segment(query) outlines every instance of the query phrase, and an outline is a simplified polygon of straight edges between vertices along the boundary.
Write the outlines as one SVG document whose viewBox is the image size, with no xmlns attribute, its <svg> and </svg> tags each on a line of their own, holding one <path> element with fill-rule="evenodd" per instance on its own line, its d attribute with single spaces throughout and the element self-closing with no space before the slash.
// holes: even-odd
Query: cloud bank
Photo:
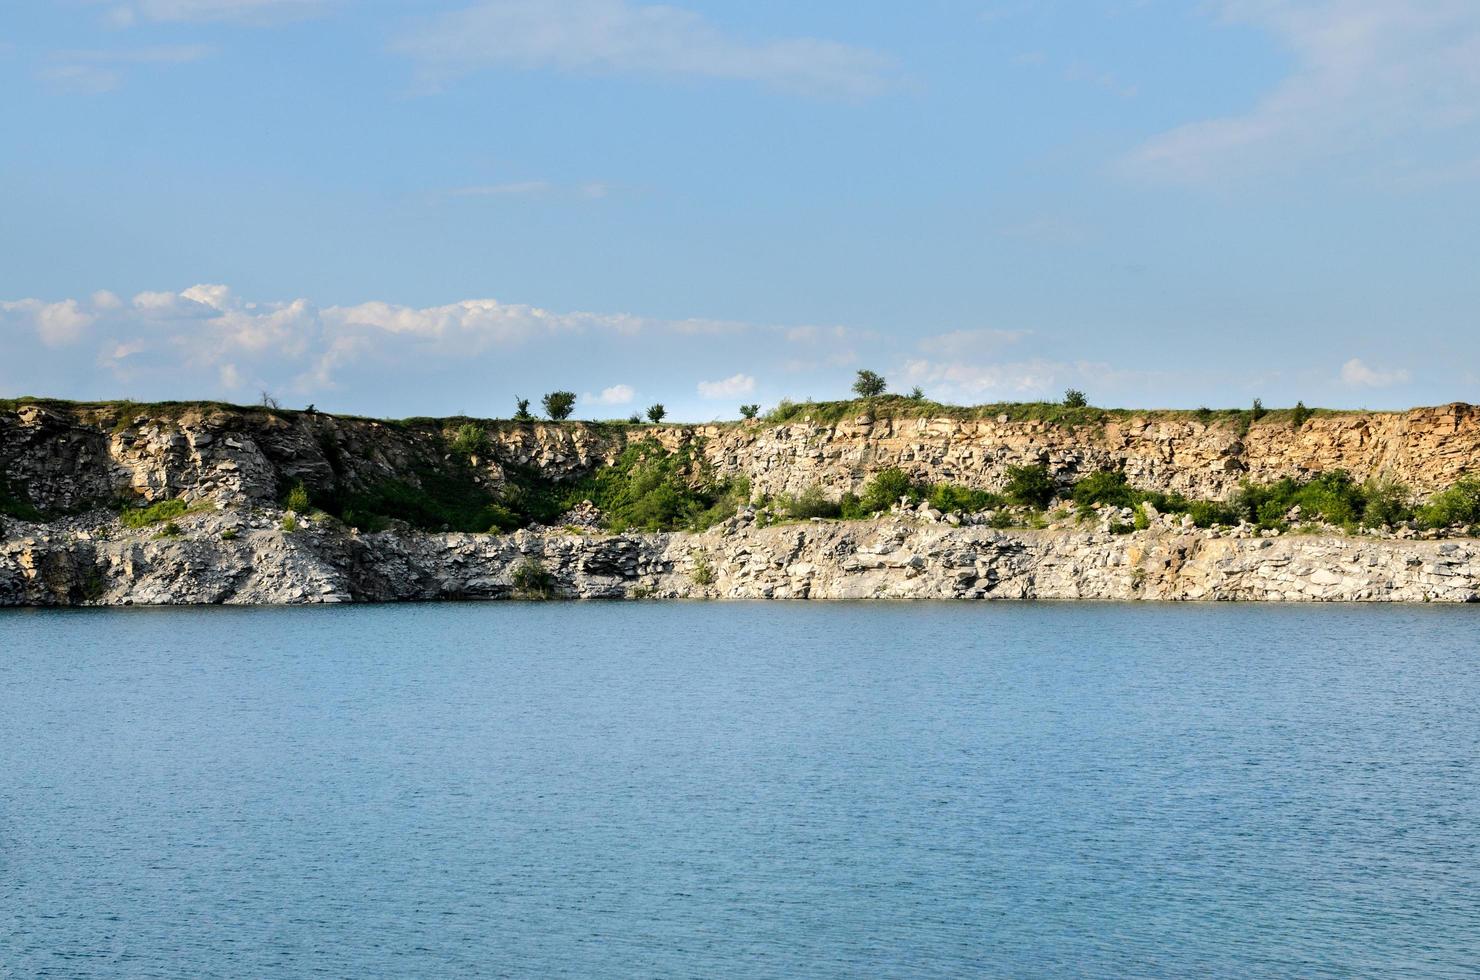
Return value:
<svg viewBox="0 0 1480 980">
<path fill-rule="evenodd" d="M 919 385 L 933 399 L 964 404 L 1017 400 L 1056 400 L 1068 386 L 1084 389 L 1101 405 L 1244 404 L 1257 395 L 1273 406 L 1300 397 L 1312 404 L 1340 404 L 1354 390 L 1382 390 L 1397 399 L 1413 377 L 1407 368 L 1373 367 L 1353 357 L 1334 375 L 1319 366 L 1273 374 L 1257 355 L 1249 365 L 1149 363 L 1138 353 L 1129 367 L 1089 355 L 1081 344 L 1035 331 L 978 328 L 946 330 L 913 338 L 838 325 L 777 325 L 702 318 L 662 319 L 628 313 L 566 312 L 484 298 L 421 307 L 378 300 L 324 307 L 306 298 L 270 302 L 246 298 L 223 284 L 200 284 L 179 290 L 142 291 L 125 298 L 103 289 L 81 298 L 0 300 L 0 397 L 30 394 L 83 398 L 255 400 L 264 389 L 290 405 L 312 402 L 328 410 L 380 415 L 445 414 L 508 415 L 514 398 L 559 389 L 580 392 L 578 418 L 624 416 L 637 401 L 663 401 L 675 418 L 733 417 L 740 403 L 846 397 L 856 369 L 867 367 L 884 373 L 894 393 Z"/>
<path fill-rule="evenodd" d="M 416 62 L 425 83 L 434 88 L 462 76 L 486 69 L 547 70 L 585 74 L 626 74 L 699 77 L 761 83 L 806 94 L 852 97 L 875 95 L 888 85 L 894 61 L 875 51 L 818 38 L 748 39 L 725 32 L 694 12 L 667 5 L 640 5 L 618 0 L 492 0 L 428 19 L 394 43 L 392 49 Z"/>
<path fill-rule="evenodd" d="M 1290 52 L 1295 64 L 1292 73 L 1245 113 L 1191 122 L 1149 139 L 1121 163 L 1128 172 L 1143 177 L 1193 183 L 1217 182 L 1233 176 L 1291 170 L 1358 151 L 1393 146 L 1422 135 L 1462 130 L 1473 133 L 1480 122 L 1480 6 L 1469 0 L 1220 0 L 1209 5 L 1224 25 L 1265 30 Z M 1451 161 L 1445 168 L 1463 174 L 1480 161 Z M 1406 174 L 1403 179 L 1422 179 L 1422 174 Z"/>
</svg>

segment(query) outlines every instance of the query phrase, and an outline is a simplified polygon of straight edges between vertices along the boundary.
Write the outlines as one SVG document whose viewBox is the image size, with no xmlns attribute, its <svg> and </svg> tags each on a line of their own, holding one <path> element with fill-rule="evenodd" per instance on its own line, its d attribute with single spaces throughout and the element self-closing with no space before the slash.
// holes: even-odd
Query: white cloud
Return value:
<svg viewBox="0 0 1480 980">
<path fill-rule="evenodd" d="M 113 91 L 121 84 L 122 78 L 117 71 L 95 65 L 83 64 L 50 65 L 37 72 L 37 78 L 59 92 L 82 95 L 98 95 Z"/>
<path fill-rule="evenodd" d="M 1340 371 L 1340 378 L 1343 384 L 1354 387 L 1384 388 L 1410 381 L 1410 373 L 1403 369 L 1383 370 L 1373 369 L 1356 357 L 1344 363 Z"/>
<path fill-rule="evenodd" d="M 467 8 L 433 17 L 392 47 L 419 63 L 424 82 L 434 87 L 450 79 L 487 68 L 542 69 L 594 74 L 626 73 L 689 76 L 760 82 L 807 93 L 848 96 L 871 96 L 887 86 L 893 61 L 880 53 L 834 41 L 811 38 L 751 40 L 726 33 L 696 13 L 669 5 L 641 5 L 619 0 L 487 0 Z"/>
<path fill-rule="evenodd" d="M 167 45 L 158 47 L 59 51 L 51 55 L 49 64 L 38 71 L 37 77 L 58 90 L 78 94 L 96 95 L 112 91 L 122 85 L 123 75 L 120 66 L 160 64 L 169 65 L 198 61 L 210 55 L 213 49 L 203 45 Z"/>
<path fill-rule="evenodd" d="M 549 182 L 540 180 L 513 182 L 489 185 L 481 185 L 458 188 L 448 192 L 450 196 L 459 197 L 513 196 L 519 196 L 540 193 L 550 190 L 552 186 Z"/>
<path fill-rule="evenodd" d="M 908 360 L 904 365 L 905 385 L 930 385 L 938 397 L 968 401 L 1044 394 L 1051 390 L 1067 372 L 1069 366 L 1040 360 L 994 364 L 977 364 L 958 361 L 936 361 L 925 359 Z"/>
<path fill-rule="evenodd" d="M 536 307 L 517 304 L 503 304 L 491 299 L 479 299 L 433 307 L 415 308 L 374 301 L 350 307 L 331 307 L 321 311 L 326 324 L 341 329 L 370 328 L 394 334 L 409 334 L 431 339 L 460 338 L 478 343 L 487 342 L 505 344 L 516 343 L 539 335 L 580 333 L 591 329 L 629 335 L 640 332 L 644 324 L 642 318 L 621 314 L 555 313 Z"/>
<path fill-rule="evenodd" d="M 94 322 L 94 316 L 81 310 L 77 302 L 72 299 L 43 306 L 36 314 L 37 329 L 43 341 L 50 346 L 60 346 L 76 342 L 84 330 Z"/>
<path fill-rule="evenodd" d="M 701 397 L 708 399 L 728 399 L 753 393 L 756 386 L 756 381 L 754 377 L 742 373 L 738 373 L 727 378 L 717 381 L 700 382 L 696 387 Z"/>
<path fill-rule="evenodd" d="M 222 387 L 229 391 L 239 390 L 244 384 L 239 370 L 233 363 L 226 363 L 219 366 L 218 374 Z"/>
<path fill-rule="evenodd" d="M 998 350 L 1016 343 L 1029 333 L 1021 330 L 977 329 L 953 331 L 924 338 L 917 343 L 921 352 L 937 357 L 961 358 Z"/>
<path fill-rule="evenodd" d="M 603 389 L 599 394 L 594 396 L 589 394 L 583 395 L 583 400 L 597 404 L 611 406 L 630 404 L 635 397 L 636 392 L 631 386 L 624 384 L 618 384 Z"/>
<path fill-rule="evenodd" d="M 0 312 L 18 314 L 29 320 L 37 335 L 47 347 L 67 346 L 78 341 L 85 330 L 97 320 L 95 315 L 82 309 L 78 301 L 71 299 L 53 303 L 46 303 L 33 299 L 0 302 Z"/>
<path fill-rule="evenodd" d="M 1406 144 L 1426 133 L 1474 127 L 1480 115 L 1480 5 L 1468 0 L 1221 0 L 1211 6 L 1225 24 L 1258 28 L 1270 32 L 1295 56 L 1295 71 L 1246 113 L 1188 123 L 1149 140 L 1122 163 L 1134 175 L 1193 182 L 1212 181 L 1243 173 L 1296 168 L 1307 162 L 1399 140 Z"/>
<path fill-rule="evenodd" d="M 267 24 L 317 15 L 330 7 L 330 0 L 134 0 L 113 6 L 108 17 L 115 26 L 126 27 L 141 21 L 198 23 L 205 22 L 235 22 L 253 24 Z"/>
</svg>

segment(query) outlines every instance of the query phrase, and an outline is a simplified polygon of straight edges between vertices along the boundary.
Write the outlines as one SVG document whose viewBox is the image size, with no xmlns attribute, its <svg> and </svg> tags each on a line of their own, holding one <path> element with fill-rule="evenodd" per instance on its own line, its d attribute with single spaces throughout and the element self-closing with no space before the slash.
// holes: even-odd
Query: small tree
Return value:
<svg viewBox="0 0 1480 980">
<path fill-rule="evenodd" d="M 915 401 L 923 401 L 925 397 L 923 390 L 918 386 L 914 386 L 911 390 L 908 396 L 909 399 Z"/>
<path fill-rule="evenodd" d="M 627 420 L 629 424 L 636 425 L 641 424 L 643 420 L 641 415 L 635 412 L 629 415 Z"/>
<path fill-rule="evenodd" d="M 852 386 L 852 391 L 860 397 L 871 399 L 884 393 L 886 389 L 886 381 L 882 376 L 870 370 L 862 369 L 857 372 L 857 378 Z"/>
<path fill-rule="evenodd" d="M 1073 388 L 1069 388 L 1065 390 L 1063 402 L 1064 406 L 1070 408 L 1083 408 L 1087 406 L 1087 399 L 1085 393 L 1081 390 Z"/>
<path fill-rule="evenodd" d="M 1301 429 L 1305 423 L 1312 415 L 1312 411 L 1303 404 L 1303 401 L 1298 401 L 1291 414 L 1291 421 L 1292 429 L 1297 431 Z"/>
<path fill-rule="evenodd" d="M 1256 422 L 1263 418 L 1267 413 L 1261 399 L 1254 398 L 1250 412 L 1251 420 Z"/>
<path fill-rule="evenodd" d="M 544 395 L 542 399 L 542 405 L 545 412 L 550 419 L 560 421 L 569 418 L 574 408 L 576 401 L 576 396 L 573 392 L 565 391 L 556 391 Z"/>
<path fill-rule="evenodd" d="M 532 421 L 533 417 L 529 410 L 530 399 L 516 397 L 516 404 L 517 408 L 514 416 L 514 420 L 523 422 Z"/>
<path fill-rule="evenodd" d="M 281 407 L 279 400 L 264 388 L 260 394 L 260 405 L 270 410 L 279 410 Z"/>
<path fill-rule="evenodd" d="M 656 424 L 660 423 L 666 415 L 666 408 L 660 403 L 656 403 L 647 409 L 646 413 L 647 417 L 651 423 Z"/>
<path fill-rule="evenodd" d="M 743 418 L 747 420 L 755 419 L 758 414 L 760 406 L 757 404 L 742 404 L 740 407 L 740 412 Z"/>
</svg>

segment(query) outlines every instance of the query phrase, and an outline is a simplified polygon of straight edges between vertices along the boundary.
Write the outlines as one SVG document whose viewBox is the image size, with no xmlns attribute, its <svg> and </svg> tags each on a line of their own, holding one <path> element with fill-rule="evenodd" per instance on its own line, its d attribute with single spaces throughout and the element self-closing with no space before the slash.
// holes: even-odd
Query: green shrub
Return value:
<svg viewBox="0 0 1480 980">
<path fill-rule="evenodd" d="M 530 399 L 528 399 L 516 396 L 516 412 L 513 417 L 515 421 L 524 422 L 533 421 L 533 416 L 529 411 Z"/>
<path fill-rule="evenodd" d="M 1261 399 L 1255 398 L 1249 413 L 1252 422 L 1256 422 L 1263 418 L 1267 413 Z"/>
<path fill-rule="evenodd" d="M 700 530 L 733 515 L 735 509 L 748 500 L 750 490 L 748 479 L 716 480 L 694 446 L 688 445 L 675 452 L 668 451 L 654 438 L 630 443 L 611 466 L 603 467 L 565 490 L 560 500 L 568 508 L 587 498 L 606 515 L 608 526 L 615 531 L 629 529 L 659 531 L 686 528 Z"/>
<path fill-rule="evenodd" d="M 829 500 L 819 486 L 811 486 L 798 495 L 788 496 L 782 499 L 781 508 L 786 515 L 794 519 L 827 518 L 835 518 L 841 515 L 841 507 L 839 503 Z"/>
<path fill-rule="evenodd" d="M 224 541 L 231 541 L 237 539 L 239 535 L 238 528 L 230 527 L 222 530 L 220 534 L 220 539 Z"/>
<path fill-rule="evenodd" d="M 638 425 L 642 424 L 643 420 L 642 416 L 635 412 L 629 415 L 627 419 L 628 424 L 633 425 Z"/>
<path fill-rule="evenodd" d="M 896 468 L 891 468 L 880 471 L 865 484 L 859 502 L 859 508 L 862 513 L 876 513 L 885 511 L 899 502 L 901 498 L 908 498 L 909 502 L 916 503 L 924 497 L 925 490 L 903 470 Z"/>
<path fill-rule="evenodd" d="M 298 529 L 298 525 L 296 517 L 293 512 L 289 512 L 283 515 L 281 522 L 281 530 L 285 533 L 295 533 Z"/>
<path fill-rule="evenodd" d="M 554 595 L 555 578 L 537 558 L 527 558 L 514 568 L 511 574 L 511 582 L 517 595 L 527 598 L 549 598 Z"/>
<path fill-rule="evenodd" d="M 168 521 L 159 532 L 157 537 L 162 538 L 170 538 L 179 537 L 183 532 L 179 525 L 173 521 Z"/>
<path fill-rule="evenodd" d="M 906 397 L 912 401 L 920 402 L 925 399 L 925 395 L 922 389 L 918 386 L 914 386 Z"/>
<path fill-rule="evenodd" d="M 694 558 L 694 566 L 692 574 L 692 579 L 695 584 L 706 587 L 714 583 L 715 577 L 714 571 L 706 555 L 699 552 Z"/>
<path fill-rule="evenodd" d="M 1002 495 L 988 491 L 977 490 L 950 483 L 940 483 L 932 487 L 927 499 L 931 507 L 944 513 L 975 513 L 986 510 L 1000 508 L 1006 503 Z"/>
<path fill-rule="evenodd" d="M 646 414 L 649 421 L 654 424 L 661 423 L 666 416 L 666 409 L 664 405 L 660 403 L 656 403 L 647 409 Z"/>
<path fill-rule="evenodd" d="M 185 500 L 177 498 L 160 502 L 148 507 L 126 510 L 120 516 L 120 520 L 125 526 L 135 529 L 142 529 L 186 514 L 189 508 Z"/>
<path fill-rule="evenodd" d="M 1071 495 L 1081 514 L 1087 513 L 1096 504 L 1113 506 L 1119 508 L 1136 506 L 1142 498 L 1135 489 L 1131 487 L 1123 471 L 1101 471 L 1089 475 L 1074 484 Z"/>
<path fill-rule="evenodd" d="M 488 447 L 488 437 L 486 432 L 482 427 L 472 423 L 466 423 L 458 428 L 449 444 L 449 452 L 463 459 L 469 459 L 476 456 L 485 455 Z"/>
<path fill-rule="evenodd" d="M 300 480 L 289 492 L 285 500 L 285 506 L 288 510 L 298 514 L 307 513 L 311 505 L 308 491 Z"/>
<path fill-rule="evenodd" d="M 1417 520 L 1424 527 L 1438 529 L 1460 526 L 1472 527 L 1480 523 L 1480 476 L 1465 476 L 1450 488 L 1435 495 L 1417 511 Z"/>
<path fill-rule="evenodd" d="M 1081 390 L 1073 388 L 1068 388 L 1065 392 L 1063 400 L 1063 405 L 1068 408 L 1083 408 L 1088 406 L 1086 394 Z"/>
<path fill-rule="evenodd" d="M 542 407 L 550 420 L 559 421 L 567 419 L 573 411 L 576 401 L 576 395 L 568 391 L 555 391 L 542 396 Z"/>
<path fill-rule="evenodd" d="M 1305 423 L 1314 413 L 1304 405 L 1303 401 L 1298 401 L 1291 413 L 1291 426 L 1293 430 L 1298 431 L 1303 427 Z"/>
<path fill-rule="evenodd" d="M 743 419 L 750 420 L 755 419 L 758 415 L 760 406 L 757 404 L 742 404 L 740 407 L 740 412 Z"/>
<path fill-rule="evenodd" d="M 1192 519 L 1195 526 L 1204 529 L 1217 525 L 1233 526 L 1239 523 L 1239 514 L 1224 505 L 1211 501 L 1195 501 L 1190 503 L 1185 511 Z"/>
<path fill-rule="evenodd" d="M 1046 467 L 1040 463 L 1022 466 L 1012 466 L 1007 469 L 1006 497 L 1011 503 L 1042 509 L 1050 503 L 1056 493 L 1056 486 Z"/>
<path fill-rule="evenodd" d="M 1414 519 L 1412 495 L 1407 487 L 1394 481 L 1370 480 L 1363 487 L 1366 502 L 1363 512 L 1362 523 L 1369 527 L 1393 527 Z"/>
</svg>

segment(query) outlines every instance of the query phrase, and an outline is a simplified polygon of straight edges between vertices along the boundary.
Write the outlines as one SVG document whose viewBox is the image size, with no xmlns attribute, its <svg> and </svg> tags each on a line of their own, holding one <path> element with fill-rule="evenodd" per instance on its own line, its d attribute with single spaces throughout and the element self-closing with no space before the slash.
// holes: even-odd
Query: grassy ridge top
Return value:
<svg viewBox="0 0 1480 980">
<path fill-rule="evenodd" d="M 758 420 L 764 423 L 808 422 L 830 424 L 865 416 L 881 419 L 929 418 L 933 419 L 1033 421 L 1069 426 L 1102 425 L 1111 421 L 1137 419 L 1164 420 L 1194 420 L 1209 424 L 1245 426 L 1254 421 L 1290 423 L 1297 410 L 1289 408 L 1269 408 L 1257 413 L 1250 409 L 1144 409 L 1138 408 L 1070 407 L 1057 402 L 1001 402 L 962 406 L 887 394 L 871 399 L 797 402 L 785 399 Z M 137 402 L 128 400 L 80 401 L 34 396 L 0 399 L 0 411 L 14 411 L 27 406 L 106 417 L 117 424 L 136 414 L 175 419 L 186 414 L 219 411 L 261 416 L 290 417 L 316 414 L 411 428 L 436 427 L 472 422 L 488 424 L 532 424 L 508 418 L 488 418 L 460 415 L 439 417 L 415 416 L 400 419 L 374 418 L 344 413 L 203 400 Z M 624 419 L 569 419 L 567 423 L 533 419 L 545 425 L 570 424 L 627 429 L 699 425 L 741 425 L 741 420 L 717 420 L 710 422 L 666 422 L 656 425 Z M 1306 408 L 1304 417 L 1392 415 L 1414 410 L 1385 410 Z"/>
</svg>

